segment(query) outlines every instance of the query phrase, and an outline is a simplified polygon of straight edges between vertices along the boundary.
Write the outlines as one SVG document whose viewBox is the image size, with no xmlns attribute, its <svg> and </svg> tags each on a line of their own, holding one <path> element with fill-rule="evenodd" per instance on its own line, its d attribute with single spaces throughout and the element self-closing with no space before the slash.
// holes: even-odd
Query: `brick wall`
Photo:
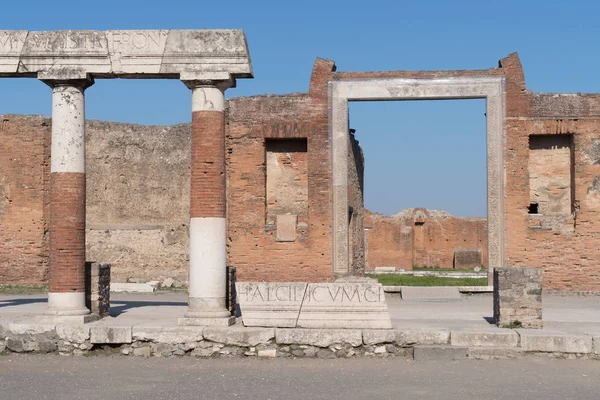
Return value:
<svg viewBox="0 0 600 400">
<path fill-rule="evenodd" d="M 365 224 L 368 228 L 368 262 L 365 268 L 372 270 L 378 267 L 392 267 L 409 270 L 414 266 L 428 267 L 453 268 L 455 249 L 466 248 L 480 248 L 482 255 L 482 265 L 487 265 L 487 222 L 485 218 L 462 218 L 452 216 L 448 213 L 423 209 L 407 209 L 393 216 L 388 217 L 366 211 Z"/>
<path fill-rule="evenodd" d="M 516 53 L 499 61 L 499 67 L 486 70 L 445 71 L 336 72 L 334 62 L 317 58 L 307 93 L 257 96 L 231 99 L 226 114 L 228 225 L 228 264 L 237 267 L 239 280 L 304 281 L 327 281 L 332 279 L 331 228 L 331 185 L 328 130 L 328 81 L 333 79 L 416 78 L 482 76 L 504 76 L 506 80 L 505 227 L 507 265 L 527 265 L 544 269 L 544 288 L 558 290 L 600 290 L 600 268 L 595 260 L 600 256 L 600 95 L 529 93 L 522 67 Z M 114 281 L 159 279 L 169 276 L 184 282 L 187 278 L 187 226 L 189 214 L 190 126 L 157 127 L 89 121 L 88 125 L 87 180 L 87 260 L 112 263 Z M 0 135 L 0 282 L 40 282 L 47 279 L 47 239 L 50 120 L 39 117 L 3 116 Z M 364 221 L 373 228 L 368 234 L 368 264 L 411 268 L 413 264 L 451 266 L 451 247 L 479 247 L 487 251 L 483 222 L 425 217 L 423 221 L 382 218 Z M 276 227 L 268 223 L 266 140 L 273 139 L 306 139 L 306 220 L 298 219 L 296 241 L 277 242 Z M 542 184 L 549 201 L 560 189 L 571 197 L 559 206 L 560 212 L 529 214 L 533 196 L 542 193 L 530 183 L 550 178 L 547 171 L 554 171 L 562 177 L 558 185 Z M 564 135 L 570 146 L 568 160 L 566 148 L 540 147 L 536 136 Z M 356 214 L 358 194 L 350 184 L 349 200 Z M 353 235 L 353 246 L 361 244 L 358 235 Z"/>
<path fill-rule="evenodd" d="M 314 67 L 310 83 L 310 91 L 306 94 L 272 95 L 230 99 L 227 114 L 228 211 L 228 264 L 236 267 L 238 281 L 327 281 L 332 279 L 331 248 L 331 199 L 328 128 L 328 98 L 327 83 L 334 68 L 333 62 L 318 59 Z M 306 223 L 299 217 L 296 240 L 291 242 L 277 242 L 276 226 L 266 223 L 268 202 L 266 196 L 267 165 L 266 142 L 274 139 L 306 139 L 308 202 Z"/>
<path fill-rule="evenodd" d="M 0 283 L 27 283 L 32 284 L 45 282 L 48 277 L 48 250 L 46 237 L 48 224 L 48 181 L 50 177 L 49 151 L 50 135 L 49 119 L 35 116 L 0 115 Z"/>
</svg>

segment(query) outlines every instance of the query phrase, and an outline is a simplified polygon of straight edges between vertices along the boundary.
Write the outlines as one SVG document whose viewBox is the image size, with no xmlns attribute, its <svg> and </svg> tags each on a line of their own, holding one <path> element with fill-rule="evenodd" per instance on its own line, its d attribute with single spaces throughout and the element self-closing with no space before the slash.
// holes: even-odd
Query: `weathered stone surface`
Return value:
<svg viewBox="0 0 600 400">
<path fill-rule="evenodd" d="M 47 324 L 25 323 L 10 323 L 7 330 L 9 333 L 18 334 L 39 334 L 51 332 L 55 331 L 56 325 L 52 324 Z"/>
<path fill-rule="evenodd" d="M 241 30 L 185 30 L 73 31 L 46 31 L 38 32 L 16 31 L 0 31 L 0 75 L 5 76 L 36 76 L 41 79 L 84 79 L 89 74 L 96 78 L 132 77 L 143 78 L 179 78 L 187 80 L 212 79 L 226 80 L 231 77 L 236 78 L 252 77 L 252 70 L 245 35 Z"/>
<path fill-rule="evenodd" d="M 134 348 L 133 350 L 133 354 L 134 356 L 149 357 L 151 356 L 151 350 L 149 346 L 141 346 L 143 347 Z"/>
<path fill-rule="evenodd" d="M 132 343 L 132 328 L 128 326 L 92 326 L 90 329 L 90 342 L 94 344 L 123 344 Z"/>
<path fill-rule="evenodd" d="M 111 274 L 111 265 L 109 264 L 93 262 L 86 262 L 85 269 L 85 280 L 86 302 L 86 306 L 92 314 L 97 314 L 100 318 L 104 318 L 110 314 L 110 296 Z"/>
<path fill-rule="evenodd" d="M 517 347 L 519 343 L 519 337 L 518 333 L 512 330 L 488 329 L 479 329 L 477 330 L 452 330 L 450 335 L 451 339 L 451 343 L 453 346 L 480 347 Z"/>
<path fill-rule="evenodd" d="M 69 342 L 78 343 L 82 343 L 90 338 L 90 327 L 85 325 L 56 325 L 56 332 L 58 337 Z"/>
<path fill-rule="evenodd" d="M 600 335 L 594 335 L 593 338 L 593 340 L 594 354 L 599 355 L 600 355 Z"/>
<path fill-rule="evenodd" d="M 468 354 L 468 347 L 451 346 L 419 345 L 414 347 L 414 359 L 417 361 L 450 361 L 466 359 Z"/>
<path fill-rule="evenodd" d="M 307 287 L 307 283 L 246 283 L 236 282 L 237 297 L 242 314 L 242 321 L 245 326 L 282 327 L 295 327 L 298 319 L 302 303 Z"/>
<path fill-rule="evenodd" d="M 121 283 L 115 282 L 117 283 L 111 283 L 110 287 L 110 291 L 119 293 L 120 292 L 143 293 L 151 293 L 156 290 L 156 286 L 145 283 Z"/>
<path fill-rule="evenodd" d="M 55 338 L 46 336 L 42 334 L 43 335 L 16 335 L 8 337 L 6 341 L 6 347 L 11 351 L 20 353 L 21 352 L 51 352 L 57 350 L 58 347 Z"/>
<path fill-rule="evenodd" d="M 277 215 L 276 221 L 277 237 L 277 241 L 282 242 L 295 242 L 296 238 L 297 215 Z"/>
<path fill-rule="evenodd" d="M 229 345 L 244 346 L 258 346 L 256 345 L 267 343 L 275 337 L 275 329 L 271 328 L 240 328 L 232 327 L 226 328 L 206 327 L 204 330 L 204 338 L 208 340 Z"/>
<path fill-rule="evenodd" d="M 162 343 L 182 343 L 199 341 L 203 339 L 203 327 L 188 326 L 168 327 L 133 326 L 132 333 L 133 340 L 150 341 Z"/>
<path fill-rule="evenodd" d="M 468 348 L 468 358 L 476 359 L 480 360 L 503 359 L 512 359 L 519 358 L 523 353 L 522 349 L 518 348 L 500 348 L 482 347 L 477 348 Z"/>
<path fill-rule="evenodd" d="M 394 343 L 398 334 L 398 331 L 385 329 L 383 330 L 374 330 L 376 329 L 370 330 L 371 329 L 362 331 L 363 339 L 363 343 L 367 345 L 372 345 L 386 343 Z"/>
<path fill-rule="evenodd" d="M 419 301 L 457 301 L 461 300 L 461 297 L 457 287 L 444 286 L 416 287 L 404 286 L 402 289 L 402 300 Z"/>
<path fill-rule="evenodd" d="M 553 352 L 570 353 L 576 353 L 587 354 L 592 352 L 593 348 L 592 337 L 587 335 L 580 334 L 542 331 L 533 331 L 520 329 L 516 331 L 520 334 L 520 346 L 525 351 Z"/>
<path fill-rule="evenodd" d="M 35 318 L 36 323 L 44 325 L 71 324 L 84 324 L 96 321 L 100 319 L 99 314 L 91 314 L 84 315 L 37 315 Z"/>
<path fill-rule="evenodd" d="M 450 344 L 450 331 L 446 330 L 404 330 L 395 329 L 391 330 L 363 330 L 363 341 L 365 345 L 371 345 L 387 343 L 394 343 L 400 346 L 429 345 L 441 345 Z"/>
<path fill-rule="evenodd" d="M 454 268 L 459 269 L 471 269 L 482 266 L 482 253 L 480 248 L 455 248 L 454 253 Z"/>
<path fill-rule="evenodd" d="M 539 268 L 517 267 L 504 267 L 494 269 L 494 319 L 497 325 L 502 327 L 543 328 L 542 311 L 542 291 L 543 269 Z"/>
<path fill-rule="evenodd" d="M 396 344 L 400 346 L 425 345 L 445 345 L 450 343 L 450 331 L 446 330 L 399 330 L 396 337 Z"/>
<path fill-rule="evenodd" d="M 348 328 L 391 329 L 391 322 L 382 285 L 378 283 L 345 282 L 341 283 L 308 284 L 304 283 L 237 283 L 237 290 L 244 326 L 298 327 L 311 328 Z"/>
<path fill-rule="evenodd" d="M 262 349 L 264 350 L 259 350 L 257 354 L 259 356 L 257 357 L 270 358 L 276 358 L 277 356 L 277 349 Z"/>
<path fill-rule="evenodd" d="M 213 318 L 189 318 L 187 317 L 178 319 L 178 325 L 181 326 L 222 326 L 224 327 L 233 325 L 235 322 L 235 317 L 231 317 Z"/>
<path fill-rule="evenodd" d="M 388 329 L 392 327 L 382 284 L 356 283 L 332 283 L 330 284 L 309 284 L 306 291 L 297 324 L 298 327 L 309 328 L 346 328 Z"/>
<path fill-rule="evenodd" d="M 279 344 L 295 344 L 308 345 L 320 347 L 327 347 L 337 343 L 346 343 L 356 347 L 362 345 L 362 334 L 360 330 L 342 329 L 275 329 L 276 342 Z"/>
</svg>

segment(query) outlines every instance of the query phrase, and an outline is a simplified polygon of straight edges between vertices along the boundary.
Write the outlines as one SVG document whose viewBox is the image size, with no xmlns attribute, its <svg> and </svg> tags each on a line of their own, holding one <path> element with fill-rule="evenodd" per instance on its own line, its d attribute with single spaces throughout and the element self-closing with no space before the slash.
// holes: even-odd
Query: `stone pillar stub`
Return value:
<svg viewBox="0 0 600 400">
<path fill-rule="evenodd" d="M 504 267 L 494 269 L 494 289 L 493 293 L 494 307 L 494 320 L 497 325 L 501 327 L 520 328 L 535 328 L 539 329 L 543 328 L 542 309 L 543 268 L 521 267 Z"/>
</svg>

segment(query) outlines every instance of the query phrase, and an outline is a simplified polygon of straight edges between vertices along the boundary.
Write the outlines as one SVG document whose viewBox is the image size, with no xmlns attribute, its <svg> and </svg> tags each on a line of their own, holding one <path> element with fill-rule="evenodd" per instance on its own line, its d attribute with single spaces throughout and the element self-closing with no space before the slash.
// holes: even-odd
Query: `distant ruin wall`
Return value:
<svg viewBox="0 0 600 400">
<path fill-rule="evenodd" d="M 409 270 L 415 267 L 427 267 L 454 268 L 455 250 L 467 248 L 480 249 L 482 256 L 480 265 L 487 266 L 487 222 L 485 218 L 466 218 L 454 217 L 447 213 L 422 209 L 407 209 L 393 216 L 388 217 L 368 212 L 365 222 L 368 232 L 368 259 L 366 269 L 373 270 L 377 267 L 392 267 Z"/>
</svg>

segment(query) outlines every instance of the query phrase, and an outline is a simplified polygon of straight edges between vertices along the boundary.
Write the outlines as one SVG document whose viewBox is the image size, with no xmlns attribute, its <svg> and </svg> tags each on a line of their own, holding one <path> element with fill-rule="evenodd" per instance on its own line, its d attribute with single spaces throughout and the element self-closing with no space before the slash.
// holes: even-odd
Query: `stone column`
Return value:
<svg viewBox="0 0 600 400">
<path fill-rule="evenodd" d="M 226 196 L 224 90 L 232 85 L 230 81 L 186 81 L 185 83 L 192 91 L 192 120 L 191 167 L 189 245 L 190 264 L 188 309 L 184 317 L 178 322 L 182 325 L 230 325 L 236 320 L 226 308 Z"/>
<path fill-rule="evenodd" d="M 85 111 L 84 92 L 94 81 L 86 79 L 65 81 L 45 80 L 52 88 L 53 93 L 52 112 L 52 137 L 51 154 L 49 248 L 50 252 L 49 263 L 49 287 L 47 315 L 76 317 L 85 323 L 90 312 L 85 306 L 85 234 L 86 206 L 85 145 Z"/>
</svg>

